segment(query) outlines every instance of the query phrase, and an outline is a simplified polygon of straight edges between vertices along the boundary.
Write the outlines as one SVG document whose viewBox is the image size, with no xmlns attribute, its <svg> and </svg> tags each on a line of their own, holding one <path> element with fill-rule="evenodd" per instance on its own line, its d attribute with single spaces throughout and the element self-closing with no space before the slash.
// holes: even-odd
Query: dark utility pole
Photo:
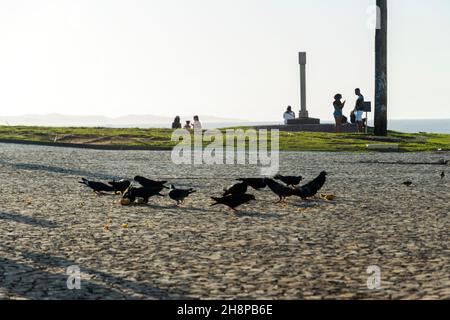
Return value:
<svg viewBox="0 0 450 320">
<path fill-rule="evenodd" d="M 375 135 L 380 136 L 387 136 L 387 99 L 388 95 L 387 78 L 387 31 L 388 27 L 387 8 L 387 0 L 377 0 L 377 23 L 376 32 L 375 55 L 376 62 L 375 79 Z"/>
</svg>

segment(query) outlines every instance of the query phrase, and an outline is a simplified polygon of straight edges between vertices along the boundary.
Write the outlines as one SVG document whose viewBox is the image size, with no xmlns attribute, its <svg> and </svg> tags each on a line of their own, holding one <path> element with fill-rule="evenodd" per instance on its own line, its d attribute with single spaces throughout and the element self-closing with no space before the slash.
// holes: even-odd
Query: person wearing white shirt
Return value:
<svg viewBox="0 0 450 320">
<path fill-rule="evenodd" d="M 284 114 L 283 119 L 284 117 L 284 124 L 287 125 L 289 120 L 291 120 L 295 119 L 296 115 L 295 114 L 292 110 L 292 107 L 290 106 L 288 106 L 287 110 Z"/>
</svg>

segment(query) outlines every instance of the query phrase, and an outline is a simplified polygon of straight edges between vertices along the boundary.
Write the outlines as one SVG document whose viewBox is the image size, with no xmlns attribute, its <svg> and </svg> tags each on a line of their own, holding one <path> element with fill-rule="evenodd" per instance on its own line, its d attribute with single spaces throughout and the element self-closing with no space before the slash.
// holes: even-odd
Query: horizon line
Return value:
<svg viewBox="0 0 450 320">
<path fill-rule="evenodd" d="M 171 118 L 175 116 L 161 115 L 148 113 L 142 114 L 132 114 L 132 113 L 124 115 L 114 116 L 98 114 L 89 115 L 87 114 L 82 115 L 59 113 L 37 113 L 33 114 L 29 114 L 13 115 L 0 115 L 0 118 L 18 117 L 33 116 L 40 116 L 57 115 L 71 117 L 103 117 L 107 118 L 114 119 L 131 116 L 149 116 L 165 118 Z M 230 118 L 223 116 L 205 114 L 199 115 L 202 117 L 221 118 L 228 121 L 220 121 L 223 122 L 231 122 L 235 121 L 252 123 L 257 122 L 278 122 L 283 120 L 252 120 L 241 118 Z M 450 120 L 450 115 L 449 117 L 441 118 L 434 117 L 426 118 L 391 118 L 387 121 L 396 120 L 433 120 L 437 121 L 446 120 Z M 323 121 L 334 121 L 334 119 L 330 117 L 331 118 L 324 118 Z M 369 119 L 370 121 L 374 119 Z"/>
</svg>

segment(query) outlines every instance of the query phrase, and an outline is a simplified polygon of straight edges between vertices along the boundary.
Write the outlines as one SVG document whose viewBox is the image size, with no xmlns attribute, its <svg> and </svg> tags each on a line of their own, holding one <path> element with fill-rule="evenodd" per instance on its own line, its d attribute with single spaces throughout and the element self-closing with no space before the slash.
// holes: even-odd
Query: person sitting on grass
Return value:
<svg viewBox="0 0 450 320">
<path fill-rule="evenodd" d="M 176 118 L 175 116 L 174 122 L 172 124 L 172 129 L 181 129 L 182 127 L 181 120 L 179 116 L 177 116 Z"/>
<path fill-rule="evenodd" d="M 334 98 L 336 100 L 333 102 L 334 110 L 335 108 L 334 115 L 336 126 L 336 133 L 340 133 L 341 132 L 341 128 L 343 121 L 343 109 L 345 105 L 346 101 L 342 102 L 341 99 L 342 99 L 342 95 L 340 94 L 336 94 Z"/>
<path fill-rule="evenodd" d="M 202 125 L 199 119 L 199 116 L 194 116 L 193 130 L 194 129 L 202 130 L 200 129 L 202 129 Z"/>
<path fill-rule="evenodd" d="M 184 129 L 189 129 L 187 130 L 192 129 L 191 123 L 192 122 L 188 120 L 187 122 L 186 120 L 186 123 L 184 127 Z"/>
</svg>

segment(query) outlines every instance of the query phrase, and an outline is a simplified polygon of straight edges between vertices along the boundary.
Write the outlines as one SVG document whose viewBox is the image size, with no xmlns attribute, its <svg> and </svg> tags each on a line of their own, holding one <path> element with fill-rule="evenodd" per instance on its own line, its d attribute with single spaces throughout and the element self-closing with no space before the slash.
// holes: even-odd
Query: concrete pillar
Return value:
<svg viewBox="0 0 450 320">
<path fill-rule="evenodd" d="M 309 118 L 309 116 L 306 105 L 306 52 L 299 52 L 300 75 L 300 101 L 301 109 L 299 113 L 299 118 Z"/>
<path fill-rule="evenodd" d="M 307 89 L 306 80 L 306 52 L 299 52 L 300 77 L 300 103 L 301 109 L 299 113 L 299 118 L 290 120 L 288 120 L 288 125 L 315 125 L 320 124 L 320 119 L 310 118 L 307 110 L 306 97 L 306 87 Z"/>
</svg>

